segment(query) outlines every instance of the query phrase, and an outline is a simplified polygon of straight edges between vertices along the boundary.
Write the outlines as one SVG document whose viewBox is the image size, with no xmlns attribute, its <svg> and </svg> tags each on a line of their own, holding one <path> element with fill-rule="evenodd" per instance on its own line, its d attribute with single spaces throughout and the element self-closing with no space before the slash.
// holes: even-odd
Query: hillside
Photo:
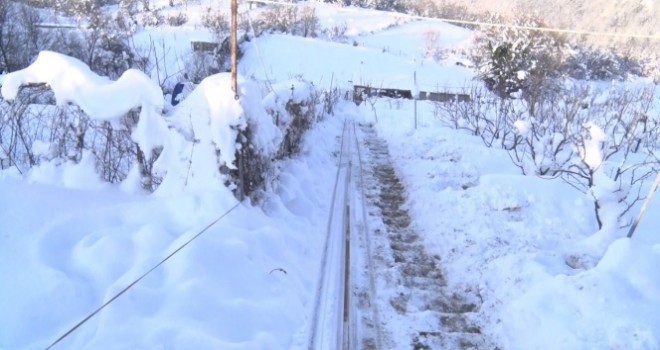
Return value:
<svg viewBox="0 0 660 350">
<path fill-rule="evenodd" d="M 440 9 L 449 4 L 465 7 L 467 12 L 482 15 L 489 12 L 502 15 L 510 20 L 521 15 L 532 15 L 542 19 L 548 27 L 576 30 L 654 36 L 656 39 L 641 39 L 596 35 L 567 35 L 568 39 L 574 41 L 582 41 L 599 47 L 612 48 L 626 56 L 636 57 L 642 59 L 653 68 L 649 70 L 658 73 L 660 67 L 658 53 L 660 49 L 660 5 L 655 0 L 616 0 L 612 1 L 604 0 L 597 1 L 585 0 L 576 1 L 566 0 L 550 1 L 530 0 L 503 1 L 493 0 L 477 1 L 467 0 L 445 0 L 436 2 Z M 448 17 L 452 18 L 452 13 L 448 13 Z"/>
<path fill-rule="evenodd" d="M 444 4 L 454 4 L 466 6 L 469 11 L 498 13 L 508 16 L 515 16 L 521 14 L 530 14 L 540 17 L 551 27 L 591 31 L 605 32 L 628 33 L 643 35 L 658 35 L 658 24 L 660 20 L 660 7 L 652 0 L 577 1 L 561 0 L 551 2 L 531 0 L 520 0 L 505 2 L 494 0 L 477 1 L 465 0 L 450 0 L 440 2 L 440 6 Z"/>
<path fill-rule="evenodd" d="M 42 15 L 58 25 L 50 40 L 12 54 L 31 57 L 25 64 L 0 76 L 0 350 L 67 349 L 334 350 L 338 349 L 393 350 L 660 349 L 660 198 L 653 196 L 631 239 L 627 236 L 660 169 L 660 95 L 653 79 L 634 76 L 585 80 L 555 76 L 540 96 L 514 91 L 504 98 L 491 91 L 465 53 L 475 44 L 475 31 L 436 20 L 352 6 L 312 2 L 282 5 L 241 3 L 239 29 L 241 39 L 237 89 L 232 91 L 226 49 L 228 0 L 127 1 L 106 4 L 92 17 L 61 16 L 40 8 Z M 568 1 L 566 7 L 541 3 L 534 11 L 558 9 L 556 26 L 583 18 L 597 29 L 602 24 L 585 11 L 614 11 L 615 6 L 586 4 L 578 10 Z M 380 88 L 396 88 L 416 96 L 419 91 L 447 94 L 447 100 L 417 100 L 377 94 Z M 653 32 L 645 11 L 658 12 L 649 1 L 648 9 L 623 11 Z M 515 68 L 508 71 L 527 87 L 528 70 Z M 356 96 L 354 86 L 372 86 L 374 93 Z M 498 4 L 479 1 L 479 10 Z"/>
</svg>

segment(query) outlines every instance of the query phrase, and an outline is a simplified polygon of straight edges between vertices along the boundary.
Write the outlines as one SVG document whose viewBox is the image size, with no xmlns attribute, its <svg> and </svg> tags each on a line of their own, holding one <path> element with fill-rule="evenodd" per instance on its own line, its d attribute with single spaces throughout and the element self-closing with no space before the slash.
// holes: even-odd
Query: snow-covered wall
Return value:
<svg viewBox="0 0 660 350">
<path fill-rule="evenodd" d="M 50 86 L 55 96 L 58 106 L 73 103 L 79 106 L 90 118 L 110 121 L 118 124 L 119 119 L 132 109 L 137 107 L 141 108 L 140 118 L 137 126 L 132 135 L 134 141 L 138 143 L 145 154 L 150 154 L 152 149 L 162 145 L 161 137 L 166 128 L 161 116 L 164 103 L 163 95 L 160 87 L 142 72 L 132 69 L 128 70 L 116 81 L 97 75 L 84 63 L 77 59 L 58 53 L 50 51 L 42 51 L 34 62 L 25 69 L 7 74 L 2 84 L 1 93 L 6 100 L 12 100 L 16 98 L 21 86 L 32 84 L 40 84 L 44 83 Z"/>
<path fill-rule="evenodd" d="M 129 126 L 132 140 L 137 143 L 146 157 L 153 156 L 152 150 L 160 149 L 160 154 L 152 167 L 133 159 L 123 181 L 125 189 L 134 189 L 146 183 L 149 189 L 154 189 L 150 176 L 163 179 L 158 188 L 160 193 L 176 193 L 181 191 L 218 189 L 228 184 L 237 183 L 238 164 L 237 155 L 241 153 L 247 176 L 242 182 L 258 185 L 268 162 L 277 157 L 284 140 L 291 144 L 291 137 L 286 138 L 293 119 L 286 107 L 289 102 L 297 103 L 305 116 L 314 116 L 313 85 L 302 81 L 289 81 L 275 86 L 273 92 L 263 100 L 260 87 L 253 81 L 239 77 L 237 94 L 232 90 L 230 73 L 221 73 L 208 77 L 183 101 L 165 115 L 163 114 L 164 100 L 161 88 L 143 72 L 129 69 L 116 81 L 97 75 L 82 61 L 54 52 L 45 51 L 40 53 L 35 62 L 25 69 L 5 75 L 1 95 L 7 100 L 15 100 L 22 86 L 33 84 L 47 84 L 53 91 L 58 105 L 76 104 L 91 120 L 111 122 L 115 128 L 124 128 L 121 122 L 129 111 L 140 107 L 140 115 L 136 125 Z M 293 130 L 300 135 L 308 127 L 297 126 L 304 130 Z M 304 126 L 311 125 L 312 118 L 306 118 Z M 238 152 L 242 147 L 249 148 L 248 152 Z M 97 163 L 105 161 L 97 157 Z M 276 119 L 282 124 L 276 126 Z"/>
<path fill-rule="evenodd" d="M 263 106 L 259 87 L 253 82 L 239 77 L 238 100 L 232 90 L 229 74 L 225 73 L 208 77 L 190 95 L 167 116 L 163 115 L 164 98 L 160 87 L 145 74 L 137 70 L 128 70 L 116 81 L 97 75 L 84 62 L 55 52 L 45 51 L 40 53 L 35 62 L 25 69 L 4 76 L 1 93 L 6 100 L 16 99 L 22 85 L 46 84 L 53 90 L 57 105 L 75 104 L 93 120 L 110 121 L 115 127 L 122 128 L 121 119 L 134 108 L 140 108 L 139 119 L 131 131 L 131 138 L 136 142 L 147 157 L 153 155 L 151 151 L 162 147 L 162 152 L 155 164 L 153 175 L 162 177 L 166 188 L 195 188 L 206 189 L 223 186 L 227 181 L 221 169 L 236 169 L 235 155 L 241 144 L 248 145 L 263 157 L 268 158 L 277 151 L 282 135 Z M 136 188 L 144 174 L 137 161 L 133 161 L 133 168 L 127 175 L 124 188 Z M 250 128 L 250 140 L 237 141 L 240 132 Z"/>
<path fill-rule="evenodd" d="M 220 73 L 204 79 L 197 88 L 166 117 L 167 123 L 173 127 L 168 142 L 156 165 L 158 170 L 168 174 L 161 185 L 160 191 L 176 191 L 184 187 L 201 189 L 222 185 L 228 178 L 218 170 L 223 167 L 234 170 L 238 167 L 235 158 L 237 149 L 242 146 L 237 142 L 239 131 L 245 130 L 249 125 L 252 138 L 249 142 L 251 146 L 256 148 L 258 153 L 265 156 L 274 154 L 283 136 L 263 107 L 259 87 L 254 83 L 239 76 L 238 83 L 238 93 L 239 99 L 235 99 L 235 95 L 231 88 L 231 78 L 229 73 Z"/>
</svg>

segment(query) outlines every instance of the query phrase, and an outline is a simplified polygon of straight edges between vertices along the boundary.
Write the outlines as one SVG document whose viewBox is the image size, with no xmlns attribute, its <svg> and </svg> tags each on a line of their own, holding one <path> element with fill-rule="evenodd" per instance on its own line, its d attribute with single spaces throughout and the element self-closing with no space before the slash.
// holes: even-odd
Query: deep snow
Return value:
<svg viewBox="0 0 660 350">
<path fill-rule="evenodd" d="M 381 99 L 376 104 L 378 134 L 387 140 L 396 169 L 406 185 L 413 226 L 424 235 L 428 250 L 440 255 L 451 287 L 478 290 L 483 302 L 480 321 L 482 331 L 503 349 L 658 349 L 660 345 L 660 252 L 660 202 L 655 198 L 632 240 L 618 238 L 604 249 L 590 240 L 597 231 L 590 199 L 558 180 L 545 180 L 521 175 L 503 151 L 484 147 L 479 139 L 441 126 L 430 103 L 419 103 L 419 128 L 414 130 L 412 101 Z M 374 110 L 366 103 L 356 109 L 348 104 L 308 133 L 300 156 L 278 163 L 275 177 L 261 206 L 242 205 L 57 346 L 64 349 L 278 349 L 305 348 L 339 146 L 337 141 L 344 115 L 353 114 L 361 122 L 375 122 Z M 9 170 L 0 173 L 0 306 L 0 349 L 42 349 L 237 202 L 223 186 L 204 186 L 212 177 L 201 176 L 197 186 L 182 192 L 180 183 L 152 196 L 98 183 L 90 166 L 81 163 L 56 174 L 40 168 L 23 177 Z M 470 32 L 434 21 L 406 22 L 391 14 L 314 3 L 324 27 L 346 22 L 349 27 L 347 44 L 271 34 L 249 43 L 239 71 L 245 76 L 282 82 L 300 75 L 321 87 L 350 87 L 350 82 L 409 88 L 416 70 L 422 89 L 462 87 L 474 83 L 470 69 L 456 66 L 452 55 L 438 62 L 424 57 L 423 34 L 431 28 L 442 33 L 441 47 L 467 45 Z M 191 27 L 154 31 L 154 35 L 171 36 L 174 46 L 184 51 L 191 36 L 207 37 L 209 33 Z M 197 111 L 205 97 L 203 86 L 180 111 Z M 225 142 L 225 135 L 210 135 L 207 141 Z M 77 102 L 100 102 L 91 97 L 75 97 Z M 266 148 L 279 132 L 273 131 L 264 143 Z M 227 84 L 218 77 L 206 84 Z M 137 140 L 153 141 L 147 132 Z M 238 107 L 229 103 L 220 113 Z M 207 120 L 201 120 L 198 129 L 202 131 Z M 220 114 L 201 113 L 209 119 Z"/>
</svg>

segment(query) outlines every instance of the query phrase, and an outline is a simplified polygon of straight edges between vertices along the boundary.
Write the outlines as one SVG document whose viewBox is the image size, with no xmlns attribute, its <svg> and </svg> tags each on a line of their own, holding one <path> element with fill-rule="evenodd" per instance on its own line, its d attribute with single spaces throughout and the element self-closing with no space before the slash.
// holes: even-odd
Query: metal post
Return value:
<svg viewBox="0 0 660 350">
<path fill-rule="evenodd" d="M 414 73 L 414 83 L 413 90 L 414 96 L 413 94 L 414 104 L 414 115 L 415 123 L 414 128 L 417 129 L 417 101 L 419 93 L 417 86 L 416 74 L 416 70 Z"/>
<path fill-rule="evenodd" d="M 239 96 L 237 86 L 237 0 L 231 0 L 231 44 L 231 76 L 232 90 L 235 94 L 234 98 L 238 100 Z"/>
<path fill-rule="evenodd" d="M 647 208 L 648 205 L 657 188 L 660 184 L 660 172 L 659 172 L 644 202 L 629 231 L 627 237 L 631 238 L 635 230 Z"/>
</svg>

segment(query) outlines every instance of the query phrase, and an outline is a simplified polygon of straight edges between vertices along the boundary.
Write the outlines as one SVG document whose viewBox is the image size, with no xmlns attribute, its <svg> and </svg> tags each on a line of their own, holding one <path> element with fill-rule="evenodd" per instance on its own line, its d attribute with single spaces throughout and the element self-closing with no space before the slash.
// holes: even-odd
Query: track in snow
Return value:
<svg viewBox="0 0 660 350">
<path fill-rule="evenodd" d="M 378 291 L 389 291 L 390 293 L 380 293 L 374 303 L 379 308 L 384 336 L 382 349 L 491 349 L 474 319 L 481 303 L 477 292 L 450 290 L 447 286 L 440 256 L 430 254 L 425 250 L 424 240 L 413 227 L 411 217 L 405 208 L 406 191 L 392 164 L 386 142 L 378 137 L 372 125 L 360 125 L 360 135 L 366 148 L 365 184 L 366 204 L 372 221 L 380 217 L 383 222 L 368 233 L 376 247 L 373 259 Z"/>
<path fill-rule="evenodd" d="M 366 124 L 356 127 L 353 121 L 346 119 L 342 134 L 339 138 L 338 166 L 333 196 L 331 200 L 326 241 L 312 319 L 308 350 L 327 349 L 416 349 L 494 349 L 483 336 L 475 320 L 481 301 L 477 292 L 470 290 L 452 290 L 447 286 L 440 256 L 428 254 L 424 244 L 424 239 L 414 228 L 412 219 L 405 208 L 406 190 L 399 178 L 391 161 L 386 142 L 378 137 L 372 125 Z"/>
</svg>

